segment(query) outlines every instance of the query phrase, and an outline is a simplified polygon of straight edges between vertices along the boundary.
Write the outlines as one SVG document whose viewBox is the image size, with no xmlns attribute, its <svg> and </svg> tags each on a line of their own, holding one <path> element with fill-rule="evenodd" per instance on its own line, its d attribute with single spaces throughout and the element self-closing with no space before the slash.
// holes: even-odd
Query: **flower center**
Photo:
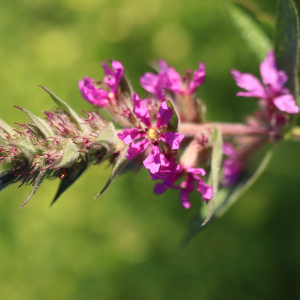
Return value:
<svg viewBox="0 0 300 300">
<path fill-rule="evenodd" d="M 108 95 L 109 98 L 112 99 L 114 98 L 114 95 L 111 91 Z"/>
<path fill-rule="evenodd" d="M 153 140 L 156 136 L 156 131 L 155 130 L 151 128 L 151 130 L 150 128 L 147 132 L 147 135 L 150 140 Z"/>
</svg>

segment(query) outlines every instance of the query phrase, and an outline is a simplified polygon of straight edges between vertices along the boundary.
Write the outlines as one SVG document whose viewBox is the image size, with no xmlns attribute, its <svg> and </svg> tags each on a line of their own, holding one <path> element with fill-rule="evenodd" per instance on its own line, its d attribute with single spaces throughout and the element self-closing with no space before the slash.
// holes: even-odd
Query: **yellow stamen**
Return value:
<svg viewBox="0 0 300 300">
<path fill-rule="evenodd" d="M 108 95 L 110 99 L 114 98 L 114 94 L 110 92 Z"/>
<path fill-rule="evenodd" d="M 154 139 L 156 136 L 156 131 L 152 129 L 149 129 L 147 133 L 147 134 L 150 139 Z"/>
</svg>

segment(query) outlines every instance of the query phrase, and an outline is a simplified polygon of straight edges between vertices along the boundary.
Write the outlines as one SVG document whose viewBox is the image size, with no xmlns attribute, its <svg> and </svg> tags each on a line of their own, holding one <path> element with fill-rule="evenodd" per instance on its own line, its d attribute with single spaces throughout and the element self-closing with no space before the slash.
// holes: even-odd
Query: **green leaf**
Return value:
<svg viewBox="0 0 300 300">
<path fill-rule="evenodd" d="M 70 170 L 67 171 L 71 173 L 70 176 L 63 180 L 61 180 L 58 190 L 51 204 L 52 206 L 62 194 L 64 192 L 80 177 L 87 168 L 87 164 L 82 160 L 79 164 L 77 164 Z"/>
<path fill-rule="evenodd" d="M 49 94 L 54 101 L 57 106 L 67 112 L 72 121 L 73 122 L 74 122 L 81 131 L 85 133 L 90 133 L 91 131 L 90 127 L 87 125 L 82 123 L 85 121 L 66 103 L 49 90 L 46 88 L 42 86 L 39 86 L 42 88 Z"/>
<path fill-rule="evenodd" d="M 49 173 L 51 171 L 47 170 L 41 170 L 39 174 L 35 180 L 33 186 L 33 188 L 30 194 L 26 200 L 20 207 L 20 208 L 24 207 L 36 192 L 39 187 L 43 181 Z"/>
<path fill-rule="evenodd" d="M 116 147 L 119 141 L 119 139 L 117 136 L 114 125 L 111 123 L 109 123 L 99 134 L 97 138 L 93 141 L 93 144 L 99 143 L 100 145 L 104 146 L 107 150 L 113 152 Z"/>
<path fill-rule="evenodd" d="M 36 126 L 42 134 L 43 139 L 54 136 L 54 134 L 52 130 L 48 124 L 42 119 L 36 116 L 27 110 L 18 106 L 13 106 L 19 109 L 28 115 L 31 120 Z"/>
<path fill-rule="evenodd" d="M 211 178 L 212 182 L 213 196 L 211 200 L 209 202 L 209 210 L 206 218 L 202 225 L 203 227 L 209 221 L 214 211 L 215 204 L 218 192 L 219 180 L 219 176 L 220 172 L 223 153 L 223 141 L 221 132 L 216 126 L 214 129 L 213 137 L 212 135 L 213 141 L 212 159 L 211 162 Z M 206 209 L 202 209 L 200 213 L 201 213 L 202 218 L 205 213 L 206 216 Z M 206 208 L 206 206 L 202 204 L 202 207 Z"/>
<path fill-rule="evenodd" d="M 129 145 L 130 144 L 126 145 L 120 154 L 114 166 L 110 177 L 106 184 L 99 194 L 95 197 L 95 199 L 101 195 L 109 186 L 111 184 L 128 162 L 128 160 L 125 156 L 127 152 Z"/>
<path fill-rule="evenodd" d="M 13 129 L 12 127 L 11 127 L 6 123 L 2 120 L 0 118 L 0 127 L 2 130 L 2 131 L 0 130 L 0 136 L 4 138 L 5 138 L 4 134 L 2 133 L 4 132 L 10 135 L 11 136 L 16 134 L 16 133 Z"/>
<path fill-rule="evenodd" d="M 277 0 L 277 7 L 275 31 L 274 39 L 276 60 L 280 70 L 284 70 L 288 76 L 288 81 L 286 85 L 297 100 L 298 89 L 297 78 L 298 50 L 299 26 L 296 8 L 294 2 L 291 0 Z"/>
<path fill-rule="evenodd" d="M 245 177 L 241 179 L 239 183 L 234 189 L 230 189 L 228 190 L 228 194 L 223 193 L 223 199 L 218 199 L 218 200 L 221 204 L 215 212 L 215 216 L 218 217 L 222 216 L 243 194 L 254 184 L 266 168 L 268 165 L 272 157 L 274 150 L 272 147 L 267 153 L 254 173 L 246 175 Z"/>
<path fill-rule="evenodd" d="M 10 173 L 8 172 L 14 168 L 14 166 L 12 164 L 12 158 L 10 157 L 0 164 L 0 179 L 4 176 L 6 175 L 4 174 Z"/>
<path fill-rule="evenodd" d="M 234 4 L 230 2 L 226 4 L 230 17 L 232 18 L 233 22 L 240 33 L 250 48 L 260 61 L 264 59 L 268 51 L 273 48 L 272 42 L 264 31 L 259 25 L 260 24 L 248 14 Z"/>
<path fill-rule="evenodd" d="M 170 120 L 167 125 L 168 131 L 173 132 L 177 132 L 178 127 L 179 123 L 179 119 L 178 114 L 175 108 L 175 106 L 171 100 L 168 100 L 166 101 L 168 106 L 169 107 L 173 110 L 173 114 L 171 119 Z"/>
<path fill-rule="evenodd" d="M 68 139 L 66 143 L 65 147 L 63 151 L 63 156 L 61 160 L 57 165 L 53 166 L 53 168 L 60 169 L 58 168 L 68 167 L 76 161 L 78 160 L 81 155 L 80 152 L 77 152 L 81 149 L 70 139 Z"/>
</svg>

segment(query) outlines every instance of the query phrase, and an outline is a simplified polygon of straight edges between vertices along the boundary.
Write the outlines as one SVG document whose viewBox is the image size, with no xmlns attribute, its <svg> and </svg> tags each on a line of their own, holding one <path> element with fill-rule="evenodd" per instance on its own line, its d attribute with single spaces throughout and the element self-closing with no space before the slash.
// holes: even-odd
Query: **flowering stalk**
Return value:
<svg viewBox="0 0 300 300">
<path fill-rule="evenodd" d="M 206 77 L 204 64 L 199 62 L 199 67 L 191 76 L 191 71 L 186 71 L 183 77 L 172 67 L 168 66 L 164 61 L 159 61 L 159 74 L 147 73 L 141 77 L 141 84 L 148 93 L 145 99 L 140 98 L 134 91 L 125 76 L 123 65 L 117 61 L 111 61 L 111 69 L 106 63 L 102 63 L 105 73 L 103 81 L 96 81 L 87 77 L 79 81 L 79 89 L 83 98 L 101 110 L 108 112 L 112 122 L 107 122 L 98 112 L 86 112 L 86 118 L 81 117 L 63 101 L 44 87 L 59 108 L 45 112 L 46 118 L 42 120 L 23 108 L 19 108 L 28 115 L 29 121 L 13 129 L 1 120 L 0 125 L 0 190 L 15 182 L 33 185 L 32 192 L 22 206 L 26 204 L 45 178 L 56 177 L 62 180 L 53 202 L 92 164 L 98 164 L 106 160 L 113 165 L 112 175 L 98 197 L 111 183 L 124 167 L 128 164 L 137 168 L 143 166 L 149 171 L 151 179 L 157 181 L 154 190 L 154 194 L 163 194 L 168 188 L 178 190 L 181 203 L 184 208 L 190 208 L 191 204 L 189 196 L 196 188 L 204 203 L 210 206 L 204 225 L 213 214 L 219 186 L 226 188 L 237 183 L 252 154 L 266 143 L 277 141 L 283 137 L 291 115 L 300 111 L 293 97 L 284 85 L 288 79 L 284 71 L 278 70 L 273 52 L 269 52 L 266 58 L 260 66 L 264 87 L 253 75 L 233 70 L 232 75 L 238 85 L 247 91 L 239 92 L 238 96 L 253 97 L 257 98 L 259 110 L 247 118 L 246 124 L 238 124 L 205 122 L 205 106 L 195 93 Z M 121 129 L 115 130 L 114 123 Z M 211 184 L 206 183 L 209 175 Z"/>
</svg>

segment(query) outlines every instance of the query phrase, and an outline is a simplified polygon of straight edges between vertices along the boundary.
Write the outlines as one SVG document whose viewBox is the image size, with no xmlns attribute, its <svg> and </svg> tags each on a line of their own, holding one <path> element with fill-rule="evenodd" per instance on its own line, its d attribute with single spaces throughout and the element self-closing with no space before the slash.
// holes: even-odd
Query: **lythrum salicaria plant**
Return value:
<svg viewBox="0 0 300 300">
<path fill-rule="evenodd" d="M 240 101 L 257 101 L 257 110 L 246 118 L 244 123 L 222 123 L 206 121 L 206 111 L 204 99 L 200 99 L 202 85 L 207 81 L 205 62 L 200 62 L 195 66 L 195 70 L 186 70 L 184 74 L 180 74 L 163 60 L 158 60 L 156 72 L 148 72 L 141 76 L 140 83 L 145 91 L 144 95 L 138 95 L 125 75 L 125 69 L 121 62 L 117 61 L 102 62 L 105 76 L 101 81 L 87 77 L 79 81 L 79 90 L 83 99 L 93 105 L 96 110 L 85 112 L 86 117 L 81 117 L 67 104 L 46 88 L 42 87 L 51 97 L 57 106 L 55 110 L 45 112 L 45 118 L 40 118 L 23 108 L 17 107 L 28 115 L 29 121 L 12 128 L 0 119 L 0 191 L 13 183 L 33 185 L 32 191 L 22 206 L 26 204 L 35 193 L 45 178 L 58 178 L 60 184 L 53 202 L 68 188 L 72 185 L 89 166 L 108 161 L 113 166 L 111 175 L 106 184 L 97 196 L 101 195 L 123 169 L 128 166 L 132 169 L 146 168 L 149 172 L 149 179 L 156 181 L 154 194 L 162 194 L 168 189 L 178 190 L 178 197 L 182 206 L 187 210 L 191 205 L 188 195 L 196 190 L 202 203 L 199 215 L 192 224 L 189 232 L 188 239 L 212 218 L 219 217 L 249 188 L 262 172 L 273 154 L 271 145 L 285 138 L 300 139 L 299 129 L 294 127 L 295 117 L 300 110 L 296 101 L 298 92 L 297 87 L 298 20 L 293 0 L 278 0 L 276 21 L 273 44 L 267 37 L 257 23 L 239 6 L 228 4 L 226 9 L 250 46 L 261 60 L 257 67 L 260 71 L 261 78 L 257 78 L 245 70 L 232 70 L 231 74 L 240 90 L 236 96 L 249 98 Z M 267 145 L 269 149 L 255 171 L 249 167 L 252 157 Z M 254 30 L 258 35 L 251 40 L 248 33 Z M 109 120 L 101 115 L 102 110 L 109 116 Z M 247 19 L 246 26 L 240 21 Z"/>
</svg>

